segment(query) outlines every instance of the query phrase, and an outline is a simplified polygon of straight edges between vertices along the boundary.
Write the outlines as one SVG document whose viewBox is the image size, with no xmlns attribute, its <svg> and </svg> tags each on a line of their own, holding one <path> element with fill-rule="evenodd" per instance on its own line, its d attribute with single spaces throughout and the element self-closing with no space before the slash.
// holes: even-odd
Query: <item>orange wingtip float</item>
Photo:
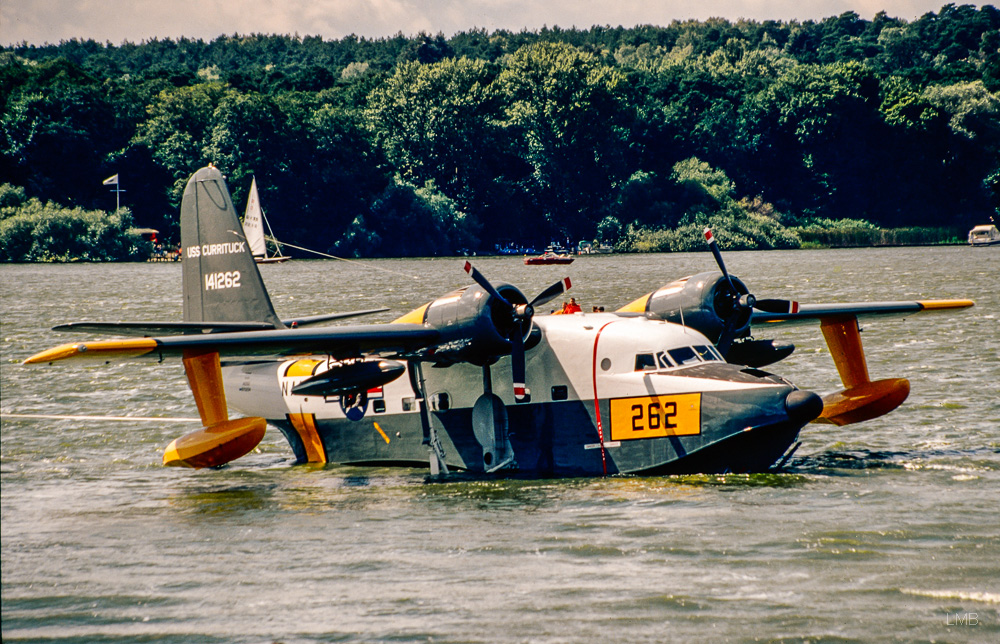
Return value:
<svg viewBox="0 0 1000 644">
<path fill-rule="evenodd" d="M 163 465 L 197 468 L 218 467 L 247 454 L 259 444 L 266 431 L 266 420 L 260 417 L 248 417 L 229 420 L 218 352 L 205 350 L 189 349 L 184 352 L 183 361 L 187 377 L 204 427 L 200 430 L 193 432 L 174 440 L 164 451 Z"/>
<path fill-rule="evenodd" d="M 263 438 L 266 430 L 266 420 L 258 417 L 246 417 L 222 422 L 188 434 L 172 441 L 163 454 L 163 465 L 196 468 L 218 467 L 245 455 L 254 449 Z"/>
<path fill-rule="evenodd" d="M 898 378 L 871 381 L 860 337 L 860 332 L 856 316 L 842 318 L 821 318 L 821 329 L 846 390 L 823 396 L 824 407 L 822 414 L 815 422 L 824 422 L 839 425 L 846 425 L 876 418 L 888 413 L 900 405 L 909 396 L 910 386 L 908 379 Z"/>
<path fill-rule="evenodd" d="M 887 414 L 905 401 L 910 391 L 910 382 L 904 378 L 891 378 L 869 382 L 821 397 L 824 405 L 822 415 L 812 422 L 819 423 L 827 423 L 841 426 L 869 420 Z"/>
</svg>

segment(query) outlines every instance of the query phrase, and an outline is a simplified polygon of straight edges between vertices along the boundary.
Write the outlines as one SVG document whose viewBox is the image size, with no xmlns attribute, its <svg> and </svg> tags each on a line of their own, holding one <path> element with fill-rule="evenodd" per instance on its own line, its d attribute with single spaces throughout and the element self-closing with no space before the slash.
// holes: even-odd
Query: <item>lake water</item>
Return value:
<svg viewBox="0 0 1000 644">
<path fill-rule="evenodd" d="M 796 457 L 781 474 L 430 483 L 425 471 L 296 466 L 280 433 L 271 429 L 257 451 L 221 470 L 193 471 L 161 467 L 162 448 L 197 425 L 179 422 L 20 418 L 35 414 L 190 418 L 198 416 L 179 363 L 132 362 L 88 367 L 20 367 L 19 362 L 36 351 L 72 339 L 47 328 L 70 320 L 180 320 L 180 265 L 2 265 L 2 636 L 5 642 L 335 642 L 536 643 L 605 642 L 999 642 L 1000 621 L 1000 249 L 945 247 L 726 253 L 727 266 L 760 297 L 789 297 L 803 302 L 972 298 L 978 306 L 964 311 L 862 322 L 871 377 L 909 377 L 913 392 L 900 409 L 883 418 L 850 427 L 806 426 Z M 345 262 L 299 260 L 261 270 L 282 317 L 384 306 L 393 310 L 369 319 L 385 322 L 469 281 L 459 259 Z M 617 307 L 677 277 L 715 268 L 709 252 L 690 254 L 584 257 L 565 267 L 524 267 L 519 258 L 481 258 L 474 263 L 490 279 L 518 284 L 529 297 L 566 274 L 572 278 L 574 296 L 585 306 Z M 816 324 L 757 332 L 797 343 L 797 352 L 771 370 L 821 394 L 839 388 L 839 379 Z"/>
</svg>

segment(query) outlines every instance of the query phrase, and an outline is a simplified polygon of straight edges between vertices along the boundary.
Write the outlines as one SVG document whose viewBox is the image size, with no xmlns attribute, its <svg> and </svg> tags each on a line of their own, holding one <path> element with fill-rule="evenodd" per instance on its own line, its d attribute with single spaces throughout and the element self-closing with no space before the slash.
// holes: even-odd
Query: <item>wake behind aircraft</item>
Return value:
<svg viewBox="0 0 1000 644">
<path fill-rule="evenodd" d="M 560 280 L 530 299 L 512 284 L 493 283 L 466 261 L 465 269 L 474 283 L 434 300 L 390 323 L 311 328 L 305 326 L 371 311 L 282 320 L 276 314 L 245 239 L 221 172 L 212 166 L 196 171 L 187 184 L 181 208 L 184 322 L 72 323 L 55 329 L 146 337 L 65 344 L 27 358 L 26 364 L 88 359 L 181 358 L 204 428 L 173 441 L 165 450 L 163 464 L 200 468 L 222 466 L 253 450 L 271 425 L 285 436 L 298 462 L 427 467 L 436 475 L 457 471 L 537 477 L 637 474 L 754 472 L 781 466 L 794 453 L 801 428 L 813 421 L 844 425 L 882 416 L 902 403 L 910 391 L 906 379 L 870 380 L 858 330 L 857 316 L 916 313 L 973 306 L 970 300 L 801 305 L 791 300 L 757 299 L 740 279 L 729 274 L 710 230 L 705 236 L 719 268 L 675 281 L 608 314 L 535 315 L 535 310 L 570 289 L 570 279 Z M 845 388 L 823 398 L 762 369 L 790 355 L 793 345 L 749 337 L 753 325 L 818 319 Z M 230 408 L 247 416 L 230 420 Z"/>
</svg>

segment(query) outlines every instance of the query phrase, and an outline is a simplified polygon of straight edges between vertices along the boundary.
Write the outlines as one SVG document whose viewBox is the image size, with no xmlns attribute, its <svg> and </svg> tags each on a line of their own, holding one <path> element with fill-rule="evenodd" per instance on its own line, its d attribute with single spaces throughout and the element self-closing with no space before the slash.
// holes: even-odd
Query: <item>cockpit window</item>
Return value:
<svg viewBox="0 0 1000 644">
<path fill-rule="evenodd" d="M 656 362 L 652 353 L 646 353 L 642 354 L 637 354 L 635 361 L 635 371 L 648 371 L 656 369 Z"/>
<path fill-rule="evenodd" d="M 664 370 L 693 365 L 705 362 L 724 361 L 724 359 L 713 345 L 698 345 L 689 347 L 680 347 L 664 351 L 659 351 L 654 354 L 650 353 L 637 354 L 635 361 L 635 371 L 649 371 Z"/>
<path fill-rule="evenodd" d="M 722 360 L 721 355 L 712 347 L 704 345 L 699 345 L 694 347 L 695 351 L 702 360 L 707 361 L 718 361 Z"/>
<path fill-rule="evenodd" d="M 668 354 L 677 365 L 681 366 L 693 364 L 700 362 L 700 359 L 692 347 L 681 347 L 679 348 L 668 350 Z"/>
</svg>

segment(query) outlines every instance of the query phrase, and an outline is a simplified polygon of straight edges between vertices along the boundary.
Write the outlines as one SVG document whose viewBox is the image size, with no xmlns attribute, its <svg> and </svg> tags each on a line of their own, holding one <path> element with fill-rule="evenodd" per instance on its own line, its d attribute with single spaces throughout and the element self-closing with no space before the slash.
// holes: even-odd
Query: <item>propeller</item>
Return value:
<svg viewBox="0 0 1000 644">
<path fill-rule="evenodd" d="M 744 315 L 749 316 L 754 308 L 769 313 L 794 313 L 798 311 L 798 302 L 784 299 L 764 299 L 758 300 L 752 293 L 740 293 L 736 287 L 726 268 L 719 248 L 710 228 L 705 228 L 704 236 L 723 275 L 730 288 L 728 295 L 732 304 L 732 310 L 727 318 L 723 329 L 716 344 L 718 349 L 723 356 L 727 354 L 735 338 L 740 318 Z"/>
<path fill-rule="evenodd" d="M 509 309 L 512 322 L 507 340 L 511 343 L 512 377 L 516 403 L 529 400 L 530 393 L 525 384 L 525 360 L 524 337 L 534 314 L 534 308 L 552 300 L 571 288 L 571 280 L 567 277 L 551 285 L 526 304 L 513 304 L 503 297 L 483 275 L 467 261 L 464 266 L 465 271 L 502 307 Z"/>
</svg>

